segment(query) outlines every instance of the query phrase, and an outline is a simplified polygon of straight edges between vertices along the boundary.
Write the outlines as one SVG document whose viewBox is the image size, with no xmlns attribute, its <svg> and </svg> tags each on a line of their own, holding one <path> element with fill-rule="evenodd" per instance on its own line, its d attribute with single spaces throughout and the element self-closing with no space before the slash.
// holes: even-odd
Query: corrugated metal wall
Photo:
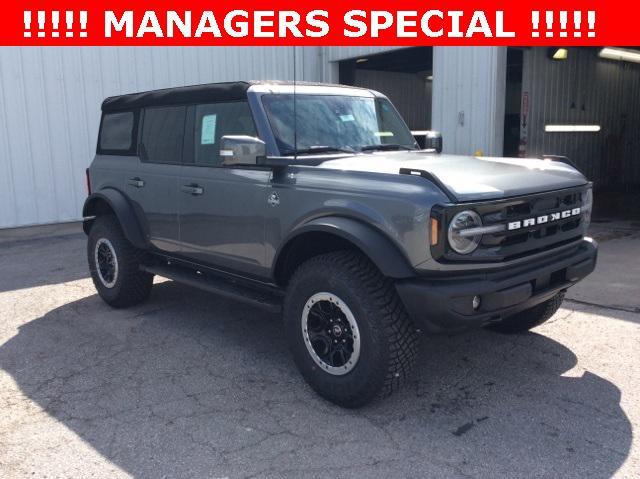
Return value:
<svg viewBox="0 0 640 479">
<path fill-rule="evenodd" d="M 48 48 L 0 48 L 0 228 L 78 220 L 85 195 L 84 170 L 94 156 L 101 101 L 108 96 L 137 91 L 190 84 L 247 79 L 292 79 L 294 74 L 293 49 L 288 47 L 200 48 L 105 48 Z M 481 49 L 434 48 L 434 127 L 443 129 L 446 150 L 469 153 L 480 147 L 487 152 L 497 152 L 497 135 L 502 135 L 502 125 L 500 88 L 504 88 L 504 66 L 498 49 Z M 398 47 L 311 47 L 296 49 L 297 78 L 301 80 L 338 82 L 338 61 L 392 50 Z M 456 121 L 459 110 L 466 112 L 465 126 L 458 128 Z"/>
<path fill-rule="evenodd" d="M 568 59 L 564 61 L 552 61 L 547 59 L 547 48 L 535 48 L 524 51 L 523 84 L 522 92 L 528 92 L 530 107 L 527 146 L 527 157 L 545 154 L 567 155 L 601 188 L 631 191 L 640 186 L 640 65 L 600 59 L 597 55 L 598 49 L 570 49 Z M 544 125 L 557 124 L 599 124 L 603 129 L 598 133 L 544 133 Z"/>
<path fill-rule="evenodd" d="M 0 48 L 0 228 L 67 221 L 79 219 L 85 194 L 84 170 L 94 156 L 101 101 L 108 96 L 129 92 L 197 83 L 246 79 L 293 79 L 293 50 L 289 48 L 83 48 L 48 48 Z M 321 67 L 317 48 L 299 48 L 296 53 L 298 79 L 317 80 L 321 78 Z"/>
<path fill-rule="evenodd" d="M 431 82 L 426 80 L 426 74 L 420 74 L 392 72 L 372 70 L 356 69 L 355 85 L 383 92 L 392 101 L 411 129 L 415 130 L 428 129 L 431 123 Z"/>
<path fill-rule="evenodd" d="M 501 155 L 503 150 L 505 93 L 506 89 L 506 59 L 507 49 L 503 47 L 434 47 L 433 70 L 433 93 L 432 128 L 443 132 L 443 150 L 448 153 L 471 154 L 480 149 L 485 155 Z"/>
</svg>

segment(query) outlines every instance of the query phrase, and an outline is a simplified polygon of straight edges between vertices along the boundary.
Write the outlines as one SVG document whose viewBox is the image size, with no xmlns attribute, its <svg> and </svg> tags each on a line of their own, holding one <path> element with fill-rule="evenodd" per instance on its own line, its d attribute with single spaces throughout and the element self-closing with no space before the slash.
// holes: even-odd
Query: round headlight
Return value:
<svg viewBox="0 0 640 479">
<path fill-rule="evenodd" d="M 482 238 L 481 234 L 472 235 L 468 230 L 472 228 L 477 228 L 482 226 L 482 222 L 480 217 L 475 211 L 465 210 L 455 215 L 450 223 L 448 231 L 448 238 L 449 244 L 453 250 L 460 254 L 468 254 L 474 251 L 478 246 Z"/>
</svg>

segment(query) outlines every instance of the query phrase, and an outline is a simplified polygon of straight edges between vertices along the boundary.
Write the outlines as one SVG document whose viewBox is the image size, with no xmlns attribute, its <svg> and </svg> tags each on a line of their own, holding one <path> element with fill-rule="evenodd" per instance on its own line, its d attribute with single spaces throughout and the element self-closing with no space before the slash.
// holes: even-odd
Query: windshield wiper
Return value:
<svg viewBox="0 0 640 479">
<path fill-rule="evenodd" d="M 362 147 L 359 151 L 373 151 L 380 150 L 378 151 L 397 150 L 403 149 L 406 150 L 413 150 L 414 148 L 409 147 L 405 145 L 397 144 L 376 144 L 374 145 L 367 145 Z"/>
<path fill-rule="evenodd" d="M 347 148 L 336 147 L 332 146 L 311 146 L 311 147 L 303 149 L 285 151 L 284 155 L 287 156 L 305 154 L 310 154 L 329 153 L 333 152 L 342 153 L 347 153 L 351 154 L 355 153 L 355 150 Z"/>
</svg>

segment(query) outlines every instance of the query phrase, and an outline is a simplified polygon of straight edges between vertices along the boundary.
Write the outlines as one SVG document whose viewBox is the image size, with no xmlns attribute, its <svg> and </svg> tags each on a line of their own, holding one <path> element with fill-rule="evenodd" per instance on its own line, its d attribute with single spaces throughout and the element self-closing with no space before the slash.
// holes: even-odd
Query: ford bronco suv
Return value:
<svg viewBox="0 0 640 479">
<path fill-rule="evenodd" d="M 192 86 L 111 97 L 103 101 L 97 153 L 87 173 L 90 192 L 83 209 L 90 272 L 99 295 L 113 307 L 129 307 L 146 300 L 157 275 L 282 313 L 286 337 L 295 361 L 307 383 L 324 398 L 346 407 L 357 407 L 397 389 L 415 362 L 418 333 L 453 332 L 481 326 L 505 333 L 523 332 L 542 324 L 558 310 L 566 290 L 591 272 L 596 264 L 597 246 L 586 234 L 592 207 L 592 184 L 566 159 L 513 159 L 441 155 L 436 134 L 422 150 L 387 97 L 371 90 L 333 85 L 274 82 L 239 82 Z"/>
</svg>

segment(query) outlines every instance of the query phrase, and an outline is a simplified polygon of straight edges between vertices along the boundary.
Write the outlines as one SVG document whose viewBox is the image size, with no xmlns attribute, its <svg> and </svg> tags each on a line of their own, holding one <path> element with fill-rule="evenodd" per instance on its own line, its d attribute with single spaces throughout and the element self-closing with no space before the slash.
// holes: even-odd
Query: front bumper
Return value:
<svg viewBox="0 0 640 479">
<path fill-rule="evenodd" d="M 597 243 L 589 238 L 584 238 L 579 245 L 568 252 L 504 271 L 473 273 L 444 278 L 414 278 L 396 282 L 396 289 L 406 309 L 418 328 L 433 333 L 458 331 L 490 323 L 532 307 L 547 300 L 581 280 L 594 270 L 597 258 Z M 474 310 L 472 301 L 475 296 L 480 296 L 480 306 Z"/>
</svg>

